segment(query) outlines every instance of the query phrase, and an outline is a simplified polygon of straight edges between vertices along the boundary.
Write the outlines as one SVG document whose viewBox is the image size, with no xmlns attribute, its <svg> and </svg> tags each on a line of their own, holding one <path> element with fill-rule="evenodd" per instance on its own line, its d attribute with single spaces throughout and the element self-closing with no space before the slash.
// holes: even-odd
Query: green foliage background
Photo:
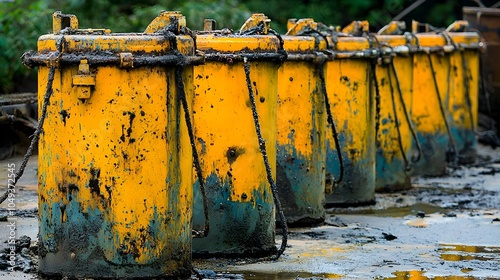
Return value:
<svg viewBox="0 0 500 280">
<path fill-rule="evenodd" d="M 109 28 L 114 32 L 141 32 L 161 10 L 179 10 L 187 17 L 188 27 L 196 31 L 203 28 L 203 19 L 210 18 L 217 20 L 218 28 L 238 29 L 253 12 L 263 12 L 272 20 L 271 27 L 282 33 L 286 33 L 286 23 L 289 18 L 311 18 L 329 25 L 345 25 L 354 20 L 368 19 L 374 31 L 386 24 L 396 15 L 416 0 L 339 0 L 335 1 L 315 0 L 209 0 L 147 0 L 137 1 L 127 0 L 123 1 L 113 0 L 54 0 L 50 1 L 32 0 L 0 0 L 0 93 L 11 93 L 33 89 L 36 84 L 36 72 L 23 66 L 19 58 L 26 50 L 36 50 L 37 37 L 52 31 L 52 12 L 57 11 L 77 15 L 81 28 Z M 457 10 L 460 11 L 462 2 L 451 0 L 429 0 L 405 18 L 409 22 L 412 18 L 438 26 L 446 26 L 457 18 Z"/>
</svg>

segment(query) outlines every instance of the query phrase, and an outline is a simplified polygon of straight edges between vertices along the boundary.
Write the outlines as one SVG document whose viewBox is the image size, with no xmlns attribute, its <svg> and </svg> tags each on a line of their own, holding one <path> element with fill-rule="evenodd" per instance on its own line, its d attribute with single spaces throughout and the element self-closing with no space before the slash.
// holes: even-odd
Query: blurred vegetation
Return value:
<svg viewBox="0 0 500 280">
<path fill-rule="evenodd" d="M 210 18 L 217 20 L 217 28 L 238 29 L 253 12 L 262 12 L 272 19 L 271 27 L 281 33 L 286 32 L 286 23 L 289 18 L 313 18 L 328 25 L 345 25 L 354 20 L 368 19 L 374 32 L 387 23 L 405 8 L 412 4 L 416 0 L 339 0 L 335 1 L 315 0 L 194 0 L 147 0 L 137 1 L 127 0 L 121 1 L 113 0 L 0 0 L 0 93 L 7 93 L 36 90 L 36 72 L 23 66 L 19 58 L 26 50 L 36 50 L 37 38 L 41 35 L 51 32 L 52 24 L 51 14 L 55 11 L 77 15 L 81 28 L 109 28 L 114 32 L 141 32 L 161 10 L 179 10 L 186 16 L 189 28 L 196 30 L 203 29 L 203 19 Z M 404 18 L 409 22 L 412 18 L 438 26 L 446 26 L 459 17 L 463 1 L 447 0 L 429 0 Z"/>
</svg>

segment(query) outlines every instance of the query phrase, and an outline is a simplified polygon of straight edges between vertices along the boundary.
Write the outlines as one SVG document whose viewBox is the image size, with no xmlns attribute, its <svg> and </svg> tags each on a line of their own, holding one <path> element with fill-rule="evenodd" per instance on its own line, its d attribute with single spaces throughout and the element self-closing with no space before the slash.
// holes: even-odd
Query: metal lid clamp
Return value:
<svg viewBox="0 0 500 280">
<path fill-rule="evenodd" d="M 268 34 L 271 29 L 270 28 L 270 24 L 271 20 L 264 14 L 260 13 L 256 13 L 251 15 L 251 17 L 247 19 L 243 25 L 241 27 L 239 31 L 239 34 L 251 35 L 264 35 Z"/>
<path fill-rule="evenodd" d="M 342 29 L 342 33 L 348 34 L 352 36 L 358 36 L 356 37 L 362 36 L 368 33 L 369 33 L 369 23 L 366 19 L 362 21 L 354 21 Z"/>
<path fill-rule="evenodd" d="M 92 90 L 96 84 L 96 76 L 90 72 L 90 68 L 87 59 L 81 59 L 79 66 L 78 74 L 72 77 L 72 83 L 77 89 L 77 95 L 78 99 L 82 100 L 89 99 L 91 95 Z"/>
<path fill-rule="evenodd" d="M 162 32 L 166 28 L 175 34 L 180 34 L 182 29 L 186 27 L 186 17 L 178 11 L 161 11 L 159 15 L 148 25 L 143 33 L 146 34 L 152 34 Z"/>
<path fill-rule="evenodd" d="M 391 22 L 380 29 L 377 33 L 379 35 L 402 35 L 406 29 L 406 23 L 403 21 L 391 21 Z"/>
<path fill-rule="evenodd" d="M 53 13 L 53 34 L 57 34 L 62 33 L 65 31 L 71 31 L 78 30 L 79 22 L 78 24 L 78 19 L 75 15 L 69 14 L 64 14 L 60 11 L 57 11 Z"/>
</svg>

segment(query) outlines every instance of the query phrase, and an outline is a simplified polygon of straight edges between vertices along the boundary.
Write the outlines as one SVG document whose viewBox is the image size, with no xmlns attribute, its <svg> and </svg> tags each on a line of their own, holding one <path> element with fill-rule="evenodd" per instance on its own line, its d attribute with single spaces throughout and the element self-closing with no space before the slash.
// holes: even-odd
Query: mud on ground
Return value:
<svg viewBox="0 0 500 280">
<path fill-rule="evenodd" d="M 192 260 L 200 275 L 193 274 L 192 279 L 198 279 L 199 275 L 206 279 L 500 279 L 500 151 L 480 146 L 478 160 L 473 165 L 450 169 L 446 176 L 431 178 L 413 178 L 413 189 L 396 193 L 376 195 L 376 205 L 356 208 L 327 208 L 328 216 L 325 223 L 314 227 L 290 229 L 287 251 L 278 261 L 257 262 L 251 258 L 229 259 L 216 258 Z M 0 279 L 36 279 L 36 246 L 37 230 L 36 156 L 30 160 L 26 173 L 18 184 L 19 203 L 16 222 L 18 239 L 24 235 L 32 240 L 23 237 L 25 250 L 19 252 L 23 257 L 15 272 L 6 271 L 1 261 L 4 256 L 0 253 Z M 0 251 L 7 246 L 8 225 L 12 218 L 2 218 L 6 213 L 3 208 L 0 212 Z M 0 191 L 6 190 L 7 181 L 7 164 L 13 162 L 20 166 L 21 158 L 12 158 L 0 162 Z M 278 228 L 276 244 L 281 243 L 281 236 Z"/>
</svg>

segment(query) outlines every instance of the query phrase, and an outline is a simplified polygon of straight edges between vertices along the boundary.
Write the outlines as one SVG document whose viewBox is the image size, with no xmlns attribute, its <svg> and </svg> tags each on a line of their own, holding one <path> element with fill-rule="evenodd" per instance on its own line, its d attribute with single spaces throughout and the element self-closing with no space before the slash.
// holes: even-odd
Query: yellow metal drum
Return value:
<svg viewBox="0 0 500 280">
<path fill-rule="evenodd" d="M 325 140 L 326 118 L 322 84 L 319 73 L 324 66 L 326 55 L 322 52 L 326 50 L 327 42 L 315 33 L 306 30 L 317 30 L 317 24 L 311 19 L 301 19 L 290 27 L 287 36 L 283 36 L 284 47 L 288 54 L 288 58 L 279 69 L 278 80 L 278 100 L 277 107 L 278 123 L 277 146 L 277 187 L 282 206 L 289 225 L 311 225 L 324 221 L 325 217 L 324 205 L 325 201 L 324 186 L 325 174 Z"/>
<path fill-rule="evenodd" d="M 282 56 L 279 52 L 280 46 L 278 37 L 270 35 L 224 34 L 220 32 L 208 31 L 197 35 L 197 48 L 205 54 L 206 63 L 195 68 L 194 77 L 194 128 L 207 195 L 210 225 L 211 229 L 207 237 L 193 240 L 193 254 L 202 256 L 211 255 L 269 255 L 276 250 L 274 243 L 275 211 L 272 193 L 266 175 L 266 171 L 257 136 L 249 98 L 249 93 L 243 59 L 248 59 L 250 66 L 250 85 L 255 94 L 258 117 L 267 149 L 273 175 L 275 178 L 276 149 L 278 69 L 279 65 L 277 61 Z M 195 184 L 194 228 L 199 229 L 205 224 L 199 189 Z M 263 34 L 267 32 L 269 21 L 264 15 L 258 14 L 252 16 L 249 28 Z"/>
<path fill-rule="evenodd" d="M 335 58 L 326 62 L 326 88 L 334 123 L 337 129 L 343 165 L 340 165 L 334 138 L 330 125 L 326 128 L 326 202 L 328 206 L 343 205 L 358 205 L 375 203 L 375 139 L 374 110 L 374 95 L 371 90 L 371 75 L 370 63 L 372 54 L 369 39 L 362 37 L 340 37 L 332 50 Z M 335 181 L 339 179 L 341 175 L 342 166 L 344 170 L 343 179 L 338 185 L 333 186 Z"/>
<path fill-rule="evenodd" d="M 416 165 L 415 174 L 438 175 L 444 173 L 443 158 L 452 163 L 469 163 L 475 160 L 477 140 L 475 134 L 478 107 L 479 69 L 479 34 L 472 32 L 446 32 L 441 34 L 424 33 L 416 34 L 421 50 L 415 54 L 415 66 L 414 71 L 416 79 L 415 84 L 416 92 L 413 105 L 413 118 L 417 124 L 417 128 L 424 152 L 424 158 L 420 165 Z"/>
<path fill-rule="evenodd" d="M 422 34 L 418 34 L 414 37 L 419 41 L 417 43 L 422 50 L 416 51 L 413 55 L 413 64 L 414 62 L 413 75 L 414 79 L 413 84 L 412 109 L 412 121 L 414 122 L 418 137 L 422 147 L 422 156 L 420 160 L 414 164 L 412 172 L 415 175 L 429 175 L 434 176 L 444 174 L 449 161 L 454 157 L 455 152 L 453 143 L 449 131 L 450 127 L 448 118 L 449 112 L 446 106 L 449 94 L 448 78 L 450 65 L 448 58 L 444 55 L 444 51 L 436 52 L 438 51 L 431 52 L 430 49 L 425 50 L 425 46 L 430 46 L 441 47 L 442 51 L 445 44 L 441 36 L 427 36 Z"/>
<path fill-rule="evenodd" d="M 39 145 L 39 187 L 40 261 L 39 270 L 42 274 L 84 278 L 106 278 L 183 276 L 190 275 L 191 263 L 192 173 L 191 150 L 176 88 L 173 62 L 194 55 L 194 42 L 190 36 L 150 34 L 109 34 L 109 30 L 79 30 L 76 16 L 54 13 L 54 34 L 40 36 L 38 43 L 38 53 L 24 58 L 32 63 L 39 63 L 39 97 L 41 110 L 50 74 L 53 70 L 53 88 Z M 192 88 L 192 66 L 185 66 L 183 73 L 186 91 Z M 159 17 L 174 18 L 183 19 L 179 13 L 162 13 Z"/>
<path fill-rule="evenodd" d="M 472 32 L 456 33 L 450 32 L 451 43 L 458 48 L 450 57 L 451 76 L 450 93 L 448 109 L 451 113 L 451 131 L 454 138 L 459 158 L 459 163 L 465 164 L 474 162 L 476 158 L 477 146 L 476 130 L 478 117 L 478 100 L 479 78 L 479 55 L 478 46 L 480 38 L 478 33 Z"/>
<path fill-rule="evenodd" d="M 410 115 L 413 90 L 413 59 L 407 44 L 407 37 L 400 35 L 377 35 L 376 38 L 383 53 L 375 69 L 379 96 L 375 99 L 379 101 L 376 110 L 376 125 L 377 129 L 376 142 L 376 191 L 392 191 L 411 188 L 410 180 L 412 164 L 421 157 L 414 152 L 414 139 L 413 134 L 414 130 Z"/>
</svg>

